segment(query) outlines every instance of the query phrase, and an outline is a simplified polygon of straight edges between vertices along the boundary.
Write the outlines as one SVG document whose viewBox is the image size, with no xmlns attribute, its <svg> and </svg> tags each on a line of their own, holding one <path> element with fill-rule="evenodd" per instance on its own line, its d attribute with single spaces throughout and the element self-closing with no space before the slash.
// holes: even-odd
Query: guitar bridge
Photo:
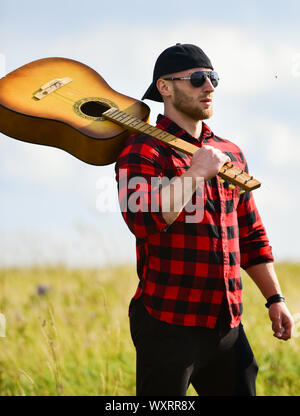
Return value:
<svg viewBox="0 0 300 416">
<path fill-rule="evenodd" d="M 34 98 L 36 98 L 40 100 L 44 98 L 55 91 L 73 81 L 72 80 L 71 78 L 66 77 L 64 78 L 56 79 L 52 80 L 40 87 L 40 88 L 35 95 L 34 93 Z"/>
</svg>

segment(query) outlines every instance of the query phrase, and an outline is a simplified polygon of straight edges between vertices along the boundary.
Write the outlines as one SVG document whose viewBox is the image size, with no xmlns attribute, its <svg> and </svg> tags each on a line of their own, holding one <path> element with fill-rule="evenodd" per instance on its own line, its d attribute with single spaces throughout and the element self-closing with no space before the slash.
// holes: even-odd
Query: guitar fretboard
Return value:
<svg viewBox="0 0 300 416">
<path fill-rule="evenodd" d="M 187 154 L 192 155 L 200 148 L 167 132 L 156 127 L 152 126 L 136 117 L 114 107 L 102 113 L 102 116 L 111 121 L 134 132 L 138 133 L 147 134 L 156 138 L 174 148 Z M 218 174 L 223 180 L 227 180 L 233 184 L 238 186 L 245 191 L 251 191 L 261 186 L 261 183 L 233 164 L 231 163 L 225 163 L 222 167 Z"/>
<path fill-rule="evenodd" d="M 148 134 L 166 143 L 172 147 L 178 150 L 182 151 L 187 154 L 192 155 L 200 148 L 183 140 L 165 131 L 150 125 L 134 116 L 112 107 L 108 110 L 102 114 L 105 118 L 131 130 L 138 133 Z"/>
</svg>

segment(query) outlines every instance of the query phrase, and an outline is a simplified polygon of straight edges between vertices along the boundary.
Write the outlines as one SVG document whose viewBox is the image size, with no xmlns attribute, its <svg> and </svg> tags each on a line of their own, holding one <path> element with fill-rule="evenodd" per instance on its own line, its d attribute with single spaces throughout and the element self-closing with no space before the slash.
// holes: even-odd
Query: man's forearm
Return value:
<svg viewBox="0 0 300 416">
<path fill-rule="evenodd" d="M 266 299 L 271 296 L 275 294 L 282 294 L 279 282 L 276 273 L 274 269 L 273 263 L 262 263 L 260 264 L 254 265 L 246 269 L 247 274 L 251 277 L 258 287 L 263 295 Z"/>
<path fill-rule="evenodd" d="M 169 185 L 165 186 L 161 189 L 162 207 L 162 213 L 163 217 L 168 224 L 172 224 L 177 218 L 184 207 L 191 199 L 196 189 L 204 178 L 200 176 L 198 176 L 192 168 L 190 168 L 180 176 L 176 177 Z"/>
<path fill-rule="evenodd" d="M 223 153 L 218 149 L 208 145 L 204 145 L 193 154 L 190 168 L 185 173 L 180 176 L 175 178 L 174 185 L 170 185 L 163 187 L 161 192 L 162 202 L 162 209 L 163 217 L 168 224 L 172 224 L 177 218 L 184 207 L 192 197 L 198 185 L 200 185 L 201 181 L 215 177 L 226 162 L 231 162 L 229 156 Z"/>
</svg>

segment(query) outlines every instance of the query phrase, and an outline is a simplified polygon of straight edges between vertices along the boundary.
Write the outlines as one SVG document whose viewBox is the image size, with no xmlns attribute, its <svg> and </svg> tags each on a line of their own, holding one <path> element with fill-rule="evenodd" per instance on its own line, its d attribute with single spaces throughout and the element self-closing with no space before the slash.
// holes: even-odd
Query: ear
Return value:
<svg viewBox="0 0 300 416">
<path fill-rule="evenodd" d="M 162 97 L 168 97 L 172 95 L 172 87 L 170 83 L 170 82 L 167 81 L 162 79 L 163 78 L 159 78 L 156 83 L 156 86 L 158 90 Z"/>
</svg>

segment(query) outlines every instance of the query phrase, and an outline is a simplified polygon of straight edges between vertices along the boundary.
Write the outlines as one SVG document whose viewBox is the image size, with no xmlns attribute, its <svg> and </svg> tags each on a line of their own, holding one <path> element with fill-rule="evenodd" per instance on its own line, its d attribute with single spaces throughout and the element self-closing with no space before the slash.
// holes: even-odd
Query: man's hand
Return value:
<svg viewBox="0 0 300 416">
<path fill-rule="evenodd" d="M 213 147 L 209 145 L 203 145 L 193 156 L 191 160 L 191 165 L 189 170 L 194 172 L 198 176 L 202 177 L 206 180 L 211 178 L 217 175 L 221 168 L 226 162 L 230 162 L 231 160 L 229 157 L 218 149 Z"/>
<path fill-rule="evenodd" d="M 248 267 L 246 271 L 259 288 L 265 298 L 266 299 L 275 294 L 282 294 L 276 273 L 272 262 L 267 263 L 262 263 Z M 292 335 L 292 331 L 294 324 L 293 318 L 284 302 L 278 302 L 270 305 L 269 310 L 269 316 L 272 322 L 273 335 L 279 339 L 284 340 L 288 340 Z"/>
<path fill-rule="evenodd" d="M 284 302 L 277 302 L 279 303 L 274 303 L 270 305 L 269 310 L 269 316 L 272 322 L 272 328 L 274 332 L 273 336 L 277 338 L 283 340 L 287 340 L 292 337 L 292 332 L 294 324 L 294 321 L 287 307 Z"/>
</svg>

